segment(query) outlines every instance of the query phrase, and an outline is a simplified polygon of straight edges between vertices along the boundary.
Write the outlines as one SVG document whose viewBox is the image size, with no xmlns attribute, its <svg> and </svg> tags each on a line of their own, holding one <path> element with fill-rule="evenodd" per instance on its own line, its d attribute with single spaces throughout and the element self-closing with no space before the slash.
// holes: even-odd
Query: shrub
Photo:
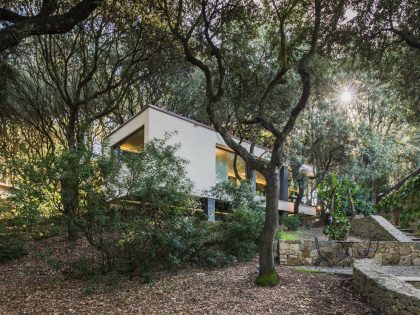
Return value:
<svg viewBox="0 0 420 315">
<path fill-rule="evenodd" d="M 346 215 L 342 212 L 337 210 L 338 211 L 334 211 L 332 224 L 325 227 L 324 229 L 324 233 L 329 236 L 330 239 L 335 240 L 344 240 L 346 237 L 349 231 L 350 231 L 351 225 Z"/>
<path fill-rule="evenodd" d="M 411 226 L 415 228 L 419 231 L 420 229 L 420 225 L 415 225 L 420 219 L 420 174 L 417 174 L 405 182 L 399 189 L 395 190 L 381 198 L 379 203 L 376 205 L 378 211 L 393 215 L 396 223 L 401 220 L 400 225 L 407 227 Z"/>
<path fill-rule="evenodd" d="M 95 275 L 96 274 L 95 263 L 93 259 L 92 258 L 84 257 L 80 258 L 80 259 L 73 261 L 63 273 L 68 279 L 89 279 Z"/>
<path fill-rule="evenodd" d="M 324 233 L 329 236 L 330 239 L 337 240 L 344 240 L 350 230 L 351 226 L 346 214 L 353 215 L 360 212 L 361 206 L 365 208 L 365 213 L 368 213 L 367 201 L 362 198 L 358 198 L 358 193 L 360 196 L 360 190 L 356 184 L 350 180 L 349 176 L 342 177 L 340 178 L 333 174 L 329 179 L 323 181 L 318 187 L 318 196 L 325 201 L 328 207 L 331 211 L 331 215 L 333 219 L 332 224 L 324 228 Z"/>
<path fill-rule="evenodd" d="M 301 223 L 301 217 L 298 215 L 291 215 L 293 216 L 288 216 L 288 217 L 284 219 L 284 224 L 288 230 L 294 231 L 297 230 Z"/>
<path fill-rule="evenodd" d="M 192 183 L 186 178 L 186 161 L 174 155 L 179 146 L 166 144 L 166 139 L 149 141 L 140 154 L 123 156 L 124 165 L 117 163 L 115 157 L 100 159 L 93 165 L 94 169 L 91 173 L 96 175 L 82 186 L 84 190 L 83 209 L 85 213 L 82 223 L 83 230 L 90 243 L 101 252 L 103 257 L 102 268 L 106 271 L 114 270 L 131 273 L 135 272 L 150 282 L 150 270 L 157 267 L 173 269 L 195 257 L 203 245 L 204 233 L 196 219 L 188 216 L 196 206 L 196 202 L 191 193 L 193 189 Z"/>
<path fill-rule="evenodd" d="M 3 262 L 23 257 L 23 256 L 27 255 L 27 251 L 26 240 L 25 238 L 17 234 L 0 234 L 0 262 Z"/>
<path fill-rule="evenodd" d="M 200 260 L 207 265 L 213 267 L 223 267 L 228 265 L 236 261 L 236 257 L 229 255 L 226 254 L 226 252 L 219 248 L 213 248 L 209 247 L 211 248 L 203 248 L 203 249 L 200 254 Z"/>
<path fill-rule="evenodd" d="M 210 190 L 209 194 L 213 197 L 222 200 L 231 202 L 232 211 L 226 216 L 225 220 L 222 224 L 222 229 L 223 249 L 226 255 L 235 257 L 239 260 L 247 260 L 254 256 L 257 250 L 257 244 L 264 222 L 264 211 L 261 202 L 251 188 L 251 183 L 248 181 L 242 181 L 240 185 L 235 185 L 234 183 L 227 181 L 218 184 Z"/>
<path fill-rule="evenodd" d="M 253 257 L 257 250 L 257 244 L 264 222 L 264 212 L 260 209 L 252 209 L 243 206 L 240 208 L 234 209 L 223 225 L 224 233 L 224 248 L 227 254 L 234 256 L 239 260 L 247 260 Z"/>
</svg>

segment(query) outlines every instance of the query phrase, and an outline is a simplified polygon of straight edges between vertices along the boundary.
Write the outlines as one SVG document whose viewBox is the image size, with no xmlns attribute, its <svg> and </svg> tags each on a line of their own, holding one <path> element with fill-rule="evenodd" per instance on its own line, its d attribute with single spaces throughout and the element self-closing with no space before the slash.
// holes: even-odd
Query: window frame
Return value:
<svg viewBox="0 0 420 315">
<path fill-rule="evenodd" d="M 141 152 L 134 152 L 126 151 L 122 150 L 119 148 L 122 143 L 124 143 L 124 142 L 135 134 L 143 130 L 143 135 L 144 133 L 145 127 L 144 125 L 136 129 L 132 132 L 130 133 L 122 139 L 113 145 L 111 146 L 112 150 L 117 151 L 119 155 L 122 154 L 138 154 Z M 145 139 L 143 139 L 143 145 L 145 145 Z M 144 135 L 143 138 L 145 138 Z"/>
</svg>

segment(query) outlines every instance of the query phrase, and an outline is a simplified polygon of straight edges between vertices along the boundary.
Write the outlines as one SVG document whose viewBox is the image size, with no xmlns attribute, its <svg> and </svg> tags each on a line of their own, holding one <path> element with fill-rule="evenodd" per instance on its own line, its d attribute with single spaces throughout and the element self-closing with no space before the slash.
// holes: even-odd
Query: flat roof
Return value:
<svg viewBox="0 0 420 315">
<path fill-rule="evenodd" d="M 188 122 L 195 125 L 196 126 L 198 126 L 217 132 L 214 128 L 210 126 L 190 118 L 186 117 L 165 109 L 152 105 L 148 105 L 143 108 L 137 113 L 127 120 L 127 121 L 116 128 L 109 134 L 105 137 L 107 138 L 119 130 L 131 121 L 141 114 L 146 110 L 150 108 L 161 112 L 177 118 Z M 260 148 L 267 151 L 268 153 L 271 150 L 267 148 L 258 144 L 254 145 Z M 251 145 L 251 142 L 247 140 L 243 139 L 241 140 Z M 231 136 L 234 138 L 239 140 L 240 138 L 236 136 Z"/>
</svg>

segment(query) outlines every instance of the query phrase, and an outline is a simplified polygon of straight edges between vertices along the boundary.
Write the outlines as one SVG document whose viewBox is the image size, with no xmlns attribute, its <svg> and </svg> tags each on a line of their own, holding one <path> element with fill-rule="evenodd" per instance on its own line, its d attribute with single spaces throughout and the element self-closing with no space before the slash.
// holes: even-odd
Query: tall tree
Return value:
<svg viewBox="0 0 420 315">
<path fill-rule="evenodd" d="M 275 285 L 279 280 L 274 267 L 272 243 L 278 222 L 279 170 L 285 160 L 283 148 L 286 140 L 293 128 L 297 118 L 307 105 L 310 97 L 313 59 L 329 39 L 329 30 L 334 30 L 342 13 L 342 6 L 330 1 L 326 2 L 286 1 L 183 1 L 158 1 L 155 6 L 176 39 L 182 47 L 187 61 L 200 70 L 205 83 L 206 111 L 213 126 L 220 133 L 227 145 L 245 160 L 247 164 L 265 176 L 267 184 L 266 193 L 266 214 L 264 227 L 260 237 L 259 254 L 260 267 L 257 282 L 262 285 Z M 231 132 L 240 133 L 249 129 L 270 133 L 274 141 L 266 161 L 252 154 L 232 137 Z M 237 127 L 232 129 L 233 121 Z"/>
<path fill-rule="evenodd" d="M 83 163 L 81 155 L 86 145 L 91 145 L 95 138 L 94 134 L 101 130 L 106 124 L 103 120 L 123 104 L 131 86 L 150 75 L 150 70 L 144 65 L 158 61 L 157 53 L 161 50 L 155 40 L 159 35 L 143 23 L 136 23 L 130 30 L 128 26 L 133 21 L 121 16 L 115 17 L 115 13 L 102 13 L 94 15 L 65 36 L 59 35 L 48 35 L 34 39 L 34 43 L 30 46 L 30 54 L 20 54 L 14 66 L 22 73 L 14 81 L 5 103 L 2 107 L 2 115 L 6 115 L 9 120 L 27 126 L 43 135 L 43 139 L 51 145 L 58 147 L 57 154 L 65 153 L 66 161 L 63 165 L 60 180 L 61 205 L 68 220 L 68 232 L 70 241 L 79 238 L 76 222 L 79 206 L 80 164 Z"/>
</svg>

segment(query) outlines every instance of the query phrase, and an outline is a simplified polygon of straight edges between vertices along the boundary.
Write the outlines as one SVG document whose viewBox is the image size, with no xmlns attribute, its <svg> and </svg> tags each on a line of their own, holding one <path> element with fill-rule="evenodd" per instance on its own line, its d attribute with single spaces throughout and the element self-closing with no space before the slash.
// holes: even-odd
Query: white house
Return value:
<svg viewBox="0 0 420 315">
<path fill-rule="evenodd" d="M 109 145 L 114 149 L 129 152 L 139 152 L 147 141 L 154 138 L 163 138 L 167 132 L 173 134 L 169 141 L 170 145 L 177 143 L 181 145 L 177 153 L 181 157 L 191 162 L 187 167 L 188 176 L 195 184 L 194 194 L 200 197 L 204 196 L 203 193 L 218 182 L 235 178 L 233 166 L 233 152 L 225 143 L 221 136 L 211 127 L 193 120 L 154 106 L 148 106 L 112 132 L 108 137 Z M 283 166 L 280 176 L 281 187 L 280 192 L 279 211 L 293 212 L 293 188 L 289 187 L 292 180 L 289 176 L 288 168 Z M 299 206 L 300 212 L 309 215 L 316 215 L 315 205 L 310 203 L 313 198 L 303 198 L 308 204 Z M 264 177 L 257 172 L 256 181 L 256 187 L 259 192 L 264 193 L 266 183 Z M 257 145 L 254 149 L 254 154 L 262 159 L 269 157 L 268 149 Z M 245 178 L 245 162 L 238 157 L 237 170 Z M 305 166 L 305 170 L 309 176 L 312 172 L 311 166 Z M 249 148 L 250 143 L 243 141 L 242 145 Z"/>
</svg>

